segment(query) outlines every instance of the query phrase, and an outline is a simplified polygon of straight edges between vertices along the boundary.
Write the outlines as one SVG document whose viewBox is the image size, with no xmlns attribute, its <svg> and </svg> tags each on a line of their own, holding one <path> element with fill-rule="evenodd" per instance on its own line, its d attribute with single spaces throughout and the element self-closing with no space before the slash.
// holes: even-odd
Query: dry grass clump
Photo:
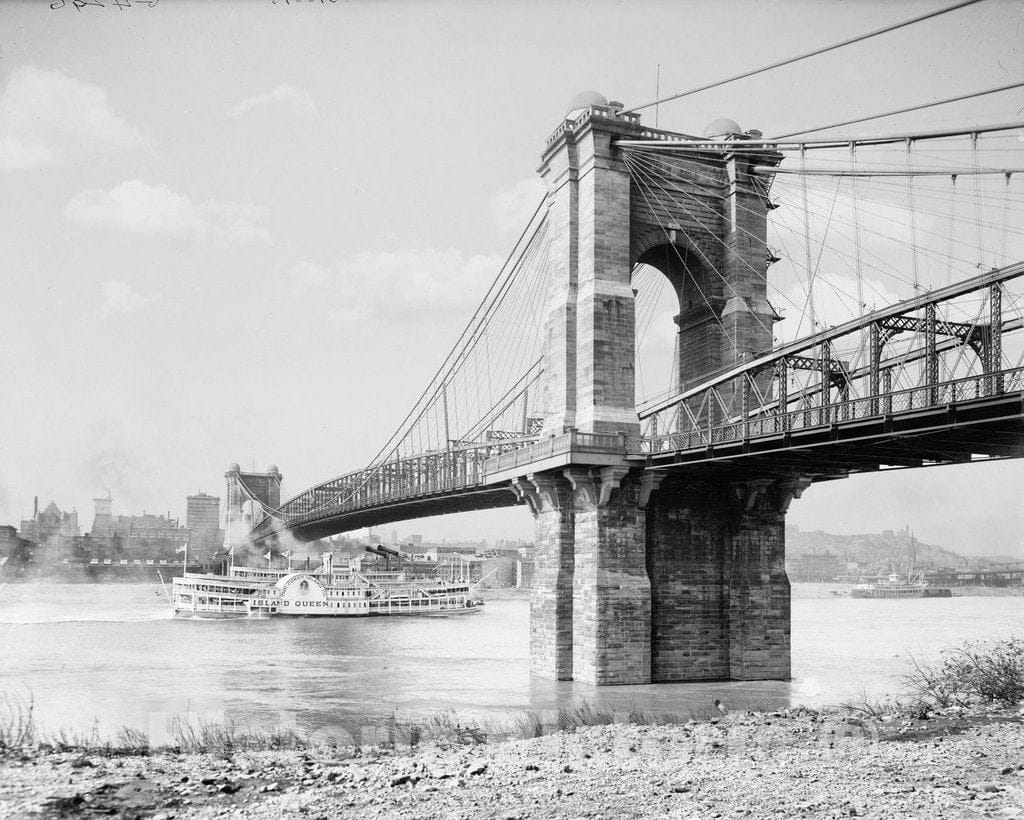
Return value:
<svg viewBox="0 0 1024 820">
<path fill-rule="evenodd" d="M 174 744 L 180 751 L 190 753 L 208 753 L 228 758 L 239 751 L 256 751 L 305 749 L 308 745 L 305 739 L 292 730 L 254 730 L 229 717 L 218 721 L 206 720 L 189 715 L 173 717 L 169 722 L 168 728 L 174 739 Z"/>
<path fill-rule="evenodd" d="M 6 693 L 0 697 L 0 754 L 30 745 L 35 741 L 34 702 L 30 697 L 27 702 Z"/>
<path fill-rule="evenodd" d="M 906 706 L 898 700 L 873 697 L 868 694 L 866 689 L 862 687 L 860 697 L 855 700 L 845 701 L 839 704 L 839 709 L 860 714 L 867 718 L 878 719 L 884 716 L 893 715 L 903 712 Z"/>
<path fill-rule="evenodd" d="M 634 703 L 622 710 L 598 706 L 584 698 L 570 706 L 548 711 L 522 710 L 507 713 L 503 718 L 484 718 L 461 715 L 451 709 L 435 713 L 424 721 L 404 721 L 392 714 L 377 729 L 378 748 L 412 748 L 426 741 L 444 747 L 475 745 L 512 739 L 528 739 L 561 732 L 574 732 L 586 727 L 613 724 L 658 725 L 679 724 L 693 718 L 692 713 L 686 716 L 644 710 Z"/>
</svg>

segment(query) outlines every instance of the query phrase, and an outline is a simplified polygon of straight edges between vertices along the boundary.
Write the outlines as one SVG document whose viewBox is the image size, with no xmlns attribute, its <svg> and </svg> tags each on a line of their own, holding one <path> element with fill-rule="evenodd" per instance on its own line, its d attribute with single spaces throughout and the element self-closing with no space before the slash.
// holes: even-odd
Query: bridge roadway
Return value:
<svg viewBox="0 0 1024 820">
<path fill-rule="evenodd" d="M 565 467 L 598 467 L 622 465 L 640 469 L 679 471 L 694 479 L 762 477 L 799 474 L 814 482 L 890 467 L 914 467 L 967 462 L 980 455 L 992 458 L 1024 457 L 1024 367 L 891 392 L 879 397 L 852 399 L 827 406 L 732 419 L 676 433 L 640 437 L 572 431 L 540 440 L 534 437 L 428 453 L 348 474 L 312 488 L 284 503 L 278 512 L 264 517 L 251 531 L 253 542 L 264 542 L 286 531 L 299 540 L 306 541 L 360 528 L 426 516 L 511 506 L 523 502 L 512 486 L 515 478 Z"/>
<path fill-rule="evenodd" d="M 285 502 L 278 511 L 265 516 L 249 534 L 255 544 L 287 531 L 299 540 L 306 541 L 356 529 L 427 516 L 512 506 L 523 501 L 513 490 L 511 478 L 524 474 L 520 465 L 530 463 L 531 471 L 580 464 L 603 466 L 622 463 L 628 453 L 625 436 L 570 432 L 539 441 L 533 437 L 455 448 L 388 462 L 376 468 L 357 471 L 320 484 Z M 639 443 L 634 441 L 633 448 L 639 451 Z"/>
</svg>

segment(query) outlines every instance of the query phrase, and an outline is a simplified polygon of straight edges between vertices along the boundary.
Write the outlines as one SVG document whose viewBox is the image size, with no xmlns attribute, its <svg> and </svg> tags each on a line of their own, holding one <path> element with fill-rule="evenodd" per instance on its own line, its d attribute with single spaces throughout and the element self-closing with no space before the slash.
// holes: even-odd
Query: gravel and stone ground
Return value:
<svg viewBox="0 0 1024 820">
<path fill-rule="evenodd" d="M 0 817 L 249 818 L 399 818 L 854 817 L 1024 817 L 1024 727 L 1018 712 L 945 713 L 926 720 L 899 719 L 880 721 L 797 710 L 767 714 L 731 713 L 714 721 L 666 726 L 612 725 L 494 744 L 361 753 L 339 750 L 234 753 L 230 758 L 169 752 L 108 756 L 96 753 L 37 751 L 0 758 Z"/>
</svg>

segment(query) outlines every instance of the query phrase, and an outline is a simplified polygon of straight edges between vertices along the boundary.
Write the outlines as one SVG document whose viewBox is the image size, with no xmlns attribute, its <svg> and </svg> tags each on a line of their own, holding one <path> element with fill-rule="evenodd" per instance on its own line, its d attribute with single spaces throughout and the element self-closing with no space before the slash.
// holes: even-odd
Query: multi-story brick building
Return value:
<svg viewBox="0 0 1024 820">
<path fill-rule="evenodd" d="M 203 565 L 211 563 L 215 553 L 223 542 L 223 536 L 220 529 L 220 498 L 200 492 L 186 497 L 186 527 L 188 534 L 189 560 Z"/>
</svg>

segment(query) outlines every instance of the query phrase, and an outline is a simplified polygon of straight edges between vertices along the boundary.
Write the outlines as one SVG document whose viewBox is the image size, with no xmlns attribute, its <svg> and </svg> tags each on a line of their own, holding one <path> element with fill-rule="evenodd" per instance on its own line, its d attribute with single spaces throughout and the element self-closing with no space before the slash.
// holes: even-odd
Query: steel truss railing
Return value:
<svg viewBox="0 0 1024 820">
<path fill-rule="evenodd" d="M 274 517 L 268 517 L 252 530 L 251 537 L 256 541 L 280 530 L 353 512 L 416 499 L 479 488 L 485 485 L 484 463 L 490 458 L 535 442 L 536 436 L 506 439 L 480 444 L 467 445 L 395 460 L 353 472 L 316 486 L 291 499 L 279 509 Z"/>
<path fill-rule="evenodd" d="M 785 432 L 796 432 L 874 418 L 921 412 L 925 410 L 965 403 L 982 398 L 1024 391 L 1024 368 L 1013 368 L 993 374 L 972 376 L 927 386 L 894 391 L 875 397 L 851 399 L 821 407 L 804 407 L 768 416 L 752 417 L 679 433 L 641 437 L 640 453 L 651 454 L 704 449 L 722 444 L 748 441 Z M 992 384 L 998 379 L 998 389 Z"/>
<path fill-rule="evenodd" d="M 833 424 L 844 421 L 918 410 L 1021 389 L 1021 363 L 1007 368 L 1003 360 L 1003 340 L 1007 334 L 1024 328 L 1020 316 L 1004 322 L 1003 299 L 1006 282 L 1024 275 L 1024 263 L 1017 263 L 911 299 L 777 349 L 650 407 L 640 408 L 643 453 L 694 449 L 758 436 Z M 971 294 L 981 297 L 985 315 L 971 322 L 949 320 L 940 311 Z M 886 345 L 905 332 L 913 335 L 897 355 L 886 358 Z M 843 360 L 833 353 L 842 340 L 856 354 Z M 806 381 L 798 390 L 791 390 L 791 375 L 800 373 Z M 864 359 L 867 365 L 851 366 L 850 361 Z"/>
</svg>

